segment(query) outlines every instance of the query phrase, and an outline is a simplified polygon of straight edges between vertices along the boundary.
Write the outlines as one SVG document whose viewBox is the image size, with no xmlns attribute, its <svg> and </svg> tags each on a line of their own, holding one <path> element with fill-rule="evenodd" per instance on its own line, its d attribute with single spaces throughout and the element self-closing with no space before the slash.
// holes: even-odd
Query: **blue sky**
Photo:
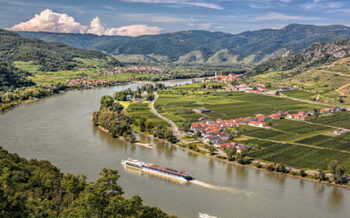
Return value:
<svg viewBox="0 0 350 218">
<path fill-rule="evenodd" d="M 47 9 L 51 10 L 30 22 L 17 26 L 17 30 L 40 30 L 41 26 L 45 26 L 44 31 L 69 32 L 87 32 L 112 35 L 121 34 L 124 30 L 125 35 L 129 34 L 128 30 L 143 29 L 140 33 L 134 33 L 135 35 L 145 33 L 153 34 L 193 29 L 199 29 L 234 33 L 265 28 L 280 28 L 291 23 L 314 24 L 318 25 L 341 24 L 350 26 L 350 0 L 338 0 L 334 1 L 326 0 L 210 0 L 103 0 L 62 0 L 58 1 L 48 0 L 0 0 L 0 28 L 10 28 L 22 22 L 26 22 Z M 53 13 L 60 23 L 48 24 L 45 16 L 51 16 Z M 89 25 L 94 18 L 94 29 Z M 66 19 L 68 23 L 65 28 L 63 23 Z M 73 24 L 69 23 L 73 21 L 69 18 L 75 19 Z M 60 15 L 66 14 L 68 18 Z"/>
</svg>

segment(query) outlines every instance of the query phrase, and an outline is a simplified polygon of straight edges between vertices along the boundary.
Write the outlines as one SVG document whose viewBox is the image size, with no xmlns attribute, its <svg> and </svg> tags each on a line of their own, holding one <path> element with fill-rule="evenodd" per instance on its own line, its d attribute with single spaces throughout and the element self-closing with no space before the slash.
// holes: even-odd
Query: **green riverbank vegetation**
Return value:
<svg viewBox="0 0 350 218">
<path fill-rule="evenodd" d="M 117 170 L 111 169 L 103 169 L 98 180 L 94 182 L 88 183 L 84 175 L 63 174 L 58 168 L 52 165 L 49 161 L 27 160 L 18 156 L 19 155 L 9 153 L 4 149 L 0 147 L 0 217 L 142 217 L 146 218 L 151 217 L 168 217 L 170 216 L 156 207 L 150 207 L 143 205 L 141 197 L 136 195 L 130 198 L 123 197 L 124 193 L 122 187 L 118 185 L 119 174 Z"/>
</svg>

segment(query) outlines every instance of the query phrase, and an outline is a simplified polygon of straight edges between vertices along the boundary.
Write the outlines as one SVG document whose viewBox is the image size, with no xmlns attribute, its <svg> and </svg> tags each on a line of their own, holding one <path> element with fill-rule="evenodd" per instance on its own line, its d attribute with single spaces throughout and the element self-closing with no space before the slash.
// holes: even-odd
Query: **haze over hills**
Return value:
<svg viewBox="0 0 350 218">
<path fill-rule="evenodd" d="M 270 58 L 283 53 L 287 50 L 295 52 L 299 52 L 316 42 L 326 42 L 350 38 L 350 28 L 342 25 L 318 26 L 310 25 L 292 24 L 280 29 L 265 29 L 254 31 L 249 31 L 238 34 L 232 34 L 220 32 L 212 32 L 200 30 L 193 30 L 149 36 L 130 37 L 120 36 L 100 36 L 89 34 L 56 33 L 40 32 L 19 32 L 20 35 L 32 38 L 38 38 L 48 42 L 60 42 L 74 47 L 88 49 L 94 49 L 104 51 L 109 54 L 116 55 L 119 60 L 126 62 L 160 63 L 169 62 L 184 64 L 211 64 L 215 65 L 226 64 L 232 65 L 245 64 L 253 64 L 265 59 Z"/>
</svg>

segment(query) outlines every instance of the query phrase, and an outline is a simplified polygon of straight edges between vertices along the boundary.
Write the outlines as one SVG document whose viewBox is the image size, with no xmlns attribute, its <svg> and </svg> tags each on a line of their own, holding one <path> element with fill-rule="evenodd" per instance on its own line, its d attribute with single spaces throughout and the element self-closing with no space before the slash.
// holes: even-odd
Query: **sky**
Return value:
<svg viewBox="0 0 350 218">
<path fill-rule="evenodd" d="M 93 0 L 0 0 L 0 28 L 25 31 L 69 32 L 82 33 L 90 33 L 100 35 L 120 35 L 129 36 L 150 35 L 187 30 L 199 30 L 218 31 L 232 33 L 268 28 L 281 28 L 292 23 L 322 25 L 339 24 L 350 26 L 350 0 L 220 0 Z"/>
</svg>

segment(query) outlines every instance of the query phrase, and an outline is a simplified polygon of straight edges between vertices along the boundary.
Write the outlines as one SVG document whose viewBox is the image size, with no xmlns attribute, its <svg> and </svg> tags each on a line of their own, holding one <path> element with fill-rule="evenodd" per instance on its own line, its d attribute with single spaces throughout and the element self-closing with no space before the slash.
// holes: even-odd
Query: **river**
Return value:
<svg viewBox="0 0 350 218">
<path fill-rule="evenodd" d="M 35 103 L 23 105 L 0 116 L 0 145 L 9 151 L 27 158 L 34 158 L 42 160 L 48 160 L 63 171 L 78 174 L 85 174 L 89 180 L 96 180 L 104 167 L 118 169 L 121 176 L 119 182 L 128 197 L 137 194 L 143 198 L 146 205 L 158 206 L 170 214 L 182 217 L 197 217 L 199 212 L 219 217 L 327 217 L 350 217 L 350 190 L 281 175 L 240 166 L 230 165 L 193 154 L 170 145 L 151 141 L 155 144 L 155 150 L 120 141 L 93 127 L 90 117 L 93 112 L 98 110 L 100 97 L 107 94 L 112 94 L 116 91 L 128 88 L 134 89 L 143 83 L 136 83 L 110 88 L 73 91 L 41 100 Z M 147 175 L 125 170 L 121 165 L 119 161 L 129 157 L 192 173 L 199 182 L 195 184 L 182 185 Z M 187 83 L 192 80 L 183 80 L 179 81 L 166 81 L 165 85 L 171 85 Z"/>
</svg>

